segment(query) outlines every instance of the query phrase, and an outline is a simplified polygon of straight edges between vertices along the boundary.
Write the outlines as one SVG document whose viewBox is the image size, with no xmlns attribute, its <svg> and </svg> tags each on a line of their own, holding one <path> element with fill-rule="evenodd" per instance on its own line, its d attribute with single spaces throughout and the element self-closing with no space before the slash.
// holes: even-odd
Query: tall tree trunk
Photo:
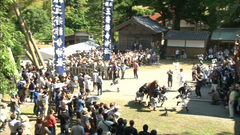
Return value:
<svg viewBox="0 0 240 135">
<path fill-rule="evenodd" d="M 177 13 L 179 12 L 175 9 L 174 15 L 173 18 L 173 30 L 180 30 L 180 20 L 181 22 L 180 15 Z"/>
<path fill-rule="evenodd" d="M 32 63 L 38 68 L 39 68 L 39 64 L 37 58 L 35 54 L 34 47 L 33 47 L 31 42 L 29 38 L 29 34 L 28 36 L 27 31 L 26 29 L 22 18 L 20 12 L 20 10 L 16 2 L 14 0 L 13 5 L 13 6 L 17 16 L 20 23 L 21 29 L 22 27 L 23 34 L 24 34 L 28 45 L 30 49 L 31 54 L 33 59 L 31 60 L 33 60 Z"/>
<path fill-rule="evenodd" d="M 41 55 L 39 51 L 36 43 L 32 36 L 32 35 L 22 15 L 18 5 L 15 0 L 13 4 L 13 5 L 17 16 L 24 34 L 29 47 L 32 55 L 33 61 L 31 62 L 35 63 L 33 64 L 39 68 L 39 64 L 36 56 L 35 53 L 37 53 L 39 59 L 42 64 L 43 67 L 46 68 L 46 66 Z"/>
</svg>

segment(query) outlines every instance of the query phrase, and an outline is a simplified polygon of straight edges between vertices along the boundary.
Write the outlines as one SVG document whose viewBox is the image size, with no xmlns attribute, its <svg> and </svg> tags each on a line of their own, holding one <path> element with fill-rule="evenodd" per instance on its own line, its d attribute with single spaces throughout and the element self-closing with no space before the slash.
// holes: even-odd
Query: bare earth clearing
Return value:
<svg viewBox="0 0 240 135">
<path fill-rule="evenodd" d="M 146 66 L 140 67 L 138 71 L 139 79 L 133 79 L 133 70 L 131 69 L 126 70 L 125 76 L 125 80 L 120 80 L 120 91 L 118 94 L 116 86 L 110 86 L 111 80 L 104 80 L 103 85 L 103 95 L 99 97 L 102 99 L 99 102 L 109 103 L 115 101 L 120 107 L 119 112 L 121 113 L 121 117 L 128 120 L 128 121 L 133 119 L 135 122 L 135 126 L 140 132 L 144 124 L 149 124 L 149 132 L 153 129 L 157 130 L 158 134 L 178 134 L 201 135 L 213 135 L 240 134 L 239 129 L 239 116 L 236 116 L 235 119 L 229 119 L 227 110 L 224 108 L 223 104 L 214 106 L 209 103 L 211 102 L 206 102 L 206 100 L 211 100 L 210 95 L 206 94 L 210 91 L 209 87 L 203 87 L 201 90 L 202 94 L 202 98 L 198 100 L 195 96 L 194 92 L 190 95 L 190 99 L 188 104 L 189 112 L 186 112 L 182 107 L 182 105 L 176 106 L 177 99 L 172 99 L 178 94 L 176 90 L 177 90 L 178 86 L 177 79 L 177 74 L 175 69 L 171 61 L 170 62 L 164 61 L 160 65 Z M 173 88 L 168 91 L 167 95 L 168 99 L 165 103 L 162 108 L 158 108 L 154 111 L 150 109 L 144 104 L 140 104 L 135 101 L 135 93 L 144 83 L 153 81 L 154 80 L 158 80 L 160 85 L 167 85 L 167 72 L 170 67 L 174 71 L 173 82 Z M 33 129 L 32 133 L 34 133 L 35 116 L 31 114 L 33 105 L 28 105 L 21 108 L 23 114 L 28 115 Z M 187 80 L 191 81 L 191 72 L 192 64 L 188 61 L 189 64 L 183 64 L 180 61 L 180 68 L 183 68 L 187 78 Z M 8 134 L 9 130 L 1 133 L 4 134 Z M 91 96 L 95 96 L 98 92 L 94 92 Z M 166 109 L 168 115 L 165 117 Z M 58 133 L 60 132 L 60 128 L 58 128 Z M 143 99 L 146 101 L 146 98 Z"/>
</svg>

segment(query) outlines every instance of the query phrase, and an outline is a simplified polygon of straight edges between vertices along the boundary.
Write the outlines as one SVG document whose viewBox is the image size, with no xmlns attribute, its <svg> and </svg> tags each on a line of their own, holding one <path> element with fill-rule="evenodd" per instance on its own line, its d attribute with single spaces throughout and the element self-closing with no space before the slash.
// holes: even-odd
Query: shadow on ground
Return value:
<svg viewBox="0 0 240 135">
<path fill-rule="evenodd" d="M 134 101 L 129 101 L 127 105 L 123 105 L 126 107 L 129 107 L 135 109 L 137 110 L 135 111 L 142 112 L 151 112 L 147 106 L 143 104 L 145 104 L 145 102 L 140 103 L 133 100 Z"/>
<path fill-rule="evenodd" d="M 218 105 L 212 105 L 211 102 L 205 101 L 190 100 L 187 105 L 189 110 L 190 111 L 186 111 L 182 104 L 179 104 L 179 107 L 183 106 L 182 107 L 182 109 L 176 113 L 180 114 L 195 115 L 201 116 L 205 116 L 216 117 L 230 119 L 228 116 L 228 112 L 225 108 L 223 104 L 224 103 L 222 103 Z M 240 135 L 240 119 L 239 114 L 235 116 L 233 120 L 235 121 L 234 130 L 234 134 L 236 135 Z M 226 132 L 222 132 L 215 135 L 230 135 L 233 133 Z"/>
</svg>

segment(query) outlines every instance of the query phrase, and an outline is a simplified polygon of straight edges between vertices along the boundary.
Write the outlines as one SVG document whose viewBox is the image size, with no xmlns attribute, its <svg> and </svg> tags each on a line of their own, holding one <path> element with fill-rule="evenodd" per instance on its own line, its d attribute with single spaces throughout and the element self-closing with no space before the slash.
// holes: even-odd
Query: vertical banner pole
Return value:
<svg viewBox="0 0 240 135">
<path fill-rule="evenodd" d="M 112 39 L 112 22 L 113 6 L 113 0 L 104 0 L 104 18 L 103 35 L 103 60 L 106 61 L 110 60 L 111 53 Z"/>
<path fill-rule="evenodd" d="M 65 5 L 64 0 L 52 0 L 52 6 L 53 24 L 52 22 L 53 28 L 53 36 L 54 54 L 55 74 L 63 75 L 65 72 L 66 67 L 65 54 L 65 29 L 64 31 L 65 23 Z"/>
</svg>

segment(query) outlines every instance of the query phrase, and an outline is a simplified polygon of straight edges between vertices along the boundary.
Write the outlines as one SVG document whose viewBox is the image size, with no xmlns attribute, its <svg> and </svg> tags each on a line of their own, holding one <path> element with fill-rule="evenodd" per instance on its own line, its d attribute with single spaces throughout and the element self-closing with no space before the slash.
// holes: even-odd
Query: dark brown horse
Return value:
<svg viewBox="0 0 240 135">
<path fill-rule="evenodd" d="M 149 105 L 150 107 L 151 99 L 152 95 L 153 97 L 153 92 L 157 87 L 158 89 L 159 84 L 158 86 L 158 82 L 159 81 L 155 80 L 152 82 L 148 83 L 147 90 L 148 91 L 144 94 L 147 94 L 147 99 L 149 97 L 148 107 Z"/>
</svg>

